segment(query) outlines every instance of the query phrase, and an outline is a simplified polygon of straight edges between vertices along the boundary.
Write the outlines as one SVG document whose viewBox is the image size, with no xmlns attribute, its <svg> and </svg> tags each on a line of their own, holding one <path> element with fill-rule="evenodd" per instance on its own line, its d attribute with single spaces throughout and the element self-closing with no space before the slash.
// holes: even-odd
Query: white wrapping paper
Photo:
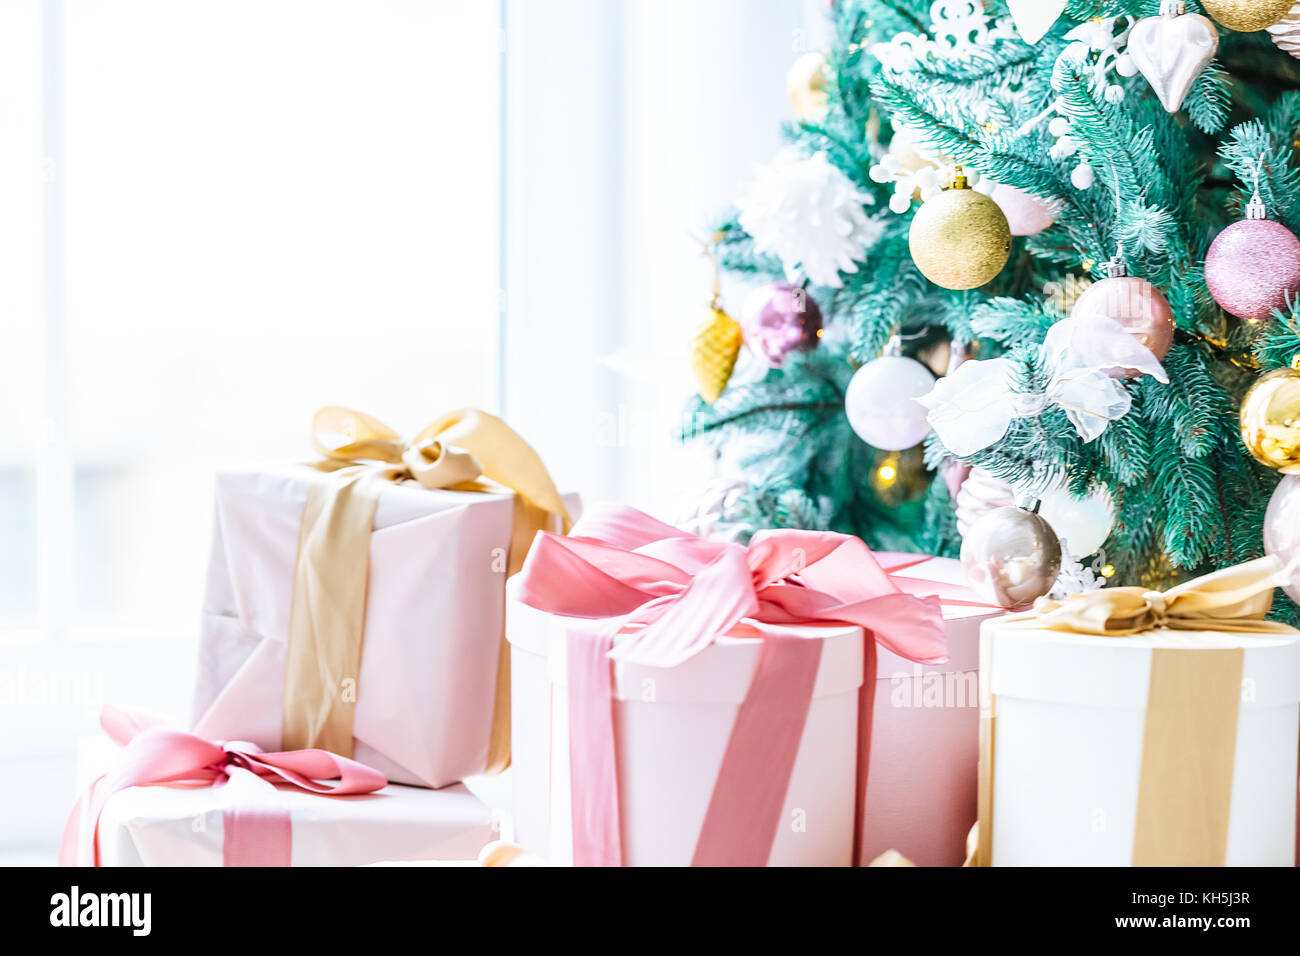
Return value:
<svg viewBox="0 0 1300 956">
<path fill-rule="evenodd" d="M 1147 703 L 1155 649 L 1202 650 L 1244 647 L 1242 693 L 1237 726 L 1225 865 L 1294 865 L 1296 849 L 1297 761 L 1300 746 L 1300 639 L 1294 636 L 1160 630 L 1129 637 L 1100 637 L 1013 626 L 995 620 L 983 624 L 981 678 L 993 719 L 992 865 L 1130 865 L 1133 855 Z"/>
</svg>

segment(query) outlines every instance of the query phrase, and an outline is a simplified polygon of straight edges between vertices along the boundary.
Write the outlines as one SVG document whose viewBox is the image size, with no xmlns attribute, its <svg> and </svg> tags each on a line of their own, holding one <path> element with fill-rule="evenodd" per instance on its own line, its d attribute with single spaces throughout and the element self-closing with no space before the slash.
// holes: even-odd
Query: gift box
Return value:
<svg viewBox="0 0 1300 956">
<path fill-rule="evenodd" d="M 226 866 L 227 821 L 237 814 L 270 814 L 288 818 L 290 831 L 281 851 L 258 857 L 262 865 L 320 866 L 357 866 L 390 861 L 471 861 L 500 833 L 492 811 L 460 783 L 437 790 L 390 784 L 372 794 L 326 797 L 283 786 L 250 793 L 239 787 L 215 788 L 137 787 L 121 792 L 108 801 L 101 816 L 98 841 L 101 866 Z"/>
<path fill-rule="evenodd" d="M 629 509 L 613 508 L 587 515 L 569 538 L 541 534 L 522 571 L 508 586 L 507 625 L 513 676 L 515 836 L 525 850 L 556 865 L 849 865 L 861 857 L 859 826 L 867 781 L 865 752 L 876 680 L 876 642 L 864 638 L 867 630 L 900 658 L 932 664 L 945 659 L 939 601 L 902 593 L 857 538 L 809 532 L 759 532 L 748 547 L 699 539 Z"/>
<path fill-rule="evenodd" d="M 862 828 L 863 855 L 869 860 L 895 849 L 919 866 L 960 866 L 966 858 L 965 840 L 977 816 L 979 713 L 978 676 L 980 628 L 983 622 L 1002 615 L 1004 610 L 977 601 L 957 560 L 902 554 L 877 554 L 877 558 L 901 589 L 917 594 L 937 594 L 943 602 L 943 621 L 949 657 L 945 664 L 925 665 L 909 661 L 883 647 L 878 649 L 877 682 L 873 708 L 870 763 Z"/>
<path fill-rule="evenodd" d="M 507 765 L 509 753 L 508 655 L 503 652 L 504 586 L 538 529 L 563 530 L 578 499 L 558 496 L 537 455 L 501 421 L 471 410 L 445 416 L 410 443 L 363 414 L 330 407 L 316 416 L 313 443 L 322 460 L 312 465 L 225 471 L 217 476 L 214 532 L 202 622 L 193 729 L 202 738 L 247 740 L 266 750 L 322 748 L 374 766 L 392 782 L 439 787 Z"/>
<path fill-rule="evenodd" d="M 113 748 L 105 737 L 83 743 L 79 757 L 83 779 L 90 763 L 107 773 L 90 773 L 81 800 L 70 818 L 61 859 L 66 864 L 114 866 L 355 866 L 385 861 L 472 861 L 487 843 L 500 838 L 500 817 L 462 784 L 437 790 L 386 784 L 378 772 L 327 754 L 259 754 L 244 745 L 219 745 L 182 732 L 166 730 L 109 707 L 104 726 L 126 749 Z M 340 773 L 343 779 L 333 783 L 323 775 Z"/>
<path fill-rule="evenodd" d="M 981 641 L 981 787 L 975 865 L 1293 865 L 1296 845 L 1297 759 L 1300 730 L 1300 632 L 1265 619 L 1275 586 L 1291 579 L 1274 558 L 1266 558 L 1200 578 L 1163 593 L 1114 587 L 1059 603 L 1040 599 L 1034 611 L 984 623 Z"/>
<path fill-rule="evenodd" d="M 624 863 L 631 866 L 682 865 L 691 861 L 736 716 L 757 671 L 761 642 L 733 631 L 680 667 L 669 669 L 623 664 L 616 666 L 613 702 Z M 852 862 L 855 798 L 857 699 L 863 679 L 862 630 L 849 627 L 790 627 L 789 635 L 824 642 L 800 750 L 779 817 L 793 825 L 778 828 L 768 864 L 847 866 Z M 520 844 L 557 866 L 574 863 L 566 647 L 567 628 L 556 626 L 556 618 L 512 600 L 509 609 L 513 685 L 515 830 Z M 814 821 L 806 830 L 794 825 L 800 817 Z"/>
</svg>

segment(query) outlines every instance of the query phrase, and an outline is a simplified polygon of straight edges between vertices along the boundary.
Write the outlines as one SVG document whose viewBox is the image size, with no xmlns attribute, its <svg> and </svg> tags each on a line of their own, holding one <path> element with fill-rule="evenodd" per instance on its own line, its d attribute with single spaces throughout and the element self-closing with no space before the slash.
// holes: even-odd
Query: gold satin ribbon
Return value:
<svg viewBox="0 0 1300 956">
<path fill-rule="evenodd" d="M 353 728 L 363 641 L 370 535 L 379 497 L 386 483 L 414 480 L 426 488 L 478 492 L 515 492 L 513 530 L 504 574 L 518 571 L 538 530 L 568 532 L 572 523 L 561 498 L 537 453 L 502 420 L 479 410 L 463 409 L 444 415 L 408 442 L 382 422 L 364 413 L 328 406 L 314 417 L 312 446 L 323 458 L 312 466 L 332 474 L 328 480 L 315 483 L 309 491 L 301 524 L 289 628 L 282 724 L 282 747 L 288 749 L 323 748 L 350 758 L 353 753 Z M 510 709 L 510 660 L 504 632 L 500 635 L 493 718 L 486 772 L 495 773 L 509 765 Z"/>
<path fill-rule="evenodd" d="M 1274 587 L 1288 583 L 1291 577 L 1278 558 L 1269 556 L 1217 571 L 1162 592 L 1135 587 L 1106 588 L 1057 601 L 1040 596 L 1032 611 L 1007 617 L 1003 623 L 1023 622 L 1039 628 L 1102 636 L 1122 637 L 1159 629 L 1265 634 L 1295 634 L 1295 629 L 1283 623 L 1264 619 L 1272 606 Z"/>
<path fill-rule="evenodd" d="M 1239 648 L 1156 648 L 1152 651 L 1132 858 L 1132 865 L 1224 865 L 1245 649 Z M 1163 592 L 1131 587 L 1104 589 L 1057 601 L 1040 597 L 1031 611 L 1006 618 L 998 624 L 1120 638 L 1159 629 L 1250 634 L 1296 634 L 1296 628 L 1265 618 L 1272 605 L 1274 588 L 1290 582 L 1295 571 L 1271 555 L 1200 577 Z M 991 693 L 992 640 L 981 640 L 981 716 L 978 822 L 968 841 L 969 866 L 992 865 L 992 823 L 996 728 L 996 696 Z"/>
</svg>

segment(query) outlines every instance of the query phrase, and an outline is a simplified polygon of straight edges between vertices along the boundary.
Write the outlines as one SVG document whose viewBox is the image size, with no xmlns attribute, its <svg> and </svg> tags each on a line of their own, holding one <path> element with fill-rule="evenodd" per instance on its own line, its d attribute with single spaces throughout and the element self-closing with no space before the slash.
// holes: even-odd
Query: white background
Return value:
<svg viewBox="0 0 1300 956">
<path fill-rule="evenodd" d="M 562 487 L 674 516 L 707 467 L 675 444 L 676 415 L 691 390 L 685 344 L 709 297 L 710 271 L 693 237 L 742 190 L 753 163 L 771 156 L 788 113 L 783 74 L 797 53 L 820 42 L 820 0 L 370 0 L 7 0 L 0 8 L 0 403 L 8 428 L 0 452 L 0 850 L 46 860 L 72 798 L 72 749 L 106 700 L 185 716 L 209 522 L 211 472 L 223 462 L 306 457 L 309 417 L 323 403 L 360 407 L 409 432 L 451 407 L 474 404 L 501 413 L 542 452 Z"/>
</svg>

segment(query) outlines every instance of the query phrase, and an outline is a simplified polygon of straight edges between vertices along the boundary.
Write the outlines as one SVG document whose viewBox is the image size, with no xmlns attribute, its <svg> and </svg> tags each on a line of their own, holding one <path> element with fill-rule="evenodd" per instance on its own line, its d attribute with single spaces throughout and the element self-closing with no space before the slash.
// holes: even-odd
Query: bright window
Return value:
<svg viewBox="0 0 1300 956">
<path fill-rule="evenodd" d="M 0 391 L 10 429 L 0 450 L 0 630 L 9 640 L 193 635 L 196 627 L 211 514 L 210 473 L 231 461 L 307 457 L 310 416 L 322 404 L 350 404 L 410 430 L 453 406 L 498 404 L 499 12 L 497 3 L 339 0 L 143 0 L 14 2 L 1 13 L 0 208 L 4 208 L 0 253 L 14 282 L 0 283 L 5 362 Z"/>
</svg>

